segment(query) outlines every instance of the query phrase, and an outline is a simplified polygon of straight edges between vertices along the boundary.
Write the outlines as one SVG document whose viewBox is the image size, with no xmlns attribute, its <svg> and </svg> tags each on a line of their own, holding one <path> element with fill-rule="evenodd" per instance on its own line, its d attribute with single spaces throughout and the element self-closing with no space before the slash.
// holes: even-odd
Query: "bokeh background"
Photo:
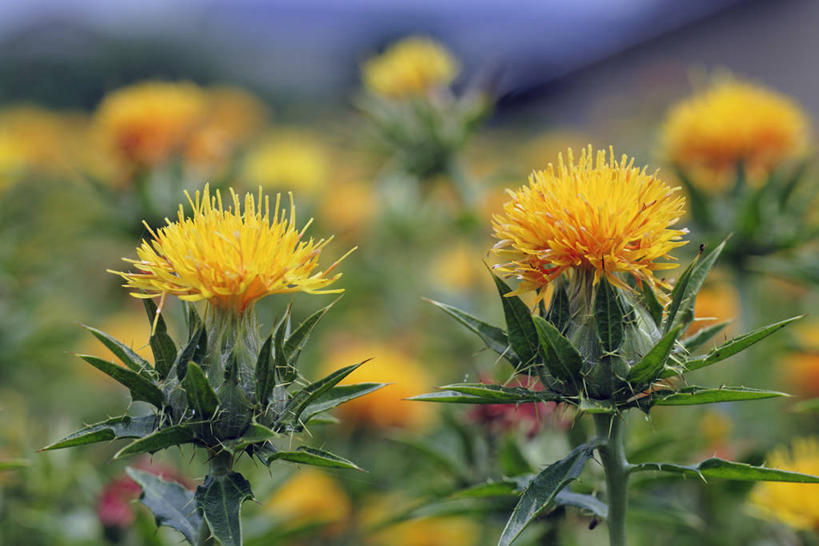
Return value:
<svg viewBox="0 0 819 546">
<path fill-rule="evenodd" d="M 343 423 L 311 430 L 312 441 L 359 462 L 367 474 L 248 466 L 259 502 L 245 505 L 248 544 L 493 545 L 513 500 L 452 501 L 451 492 L 488 478 L 530 471 L 556 459 L 573 441 L 572 414 L 547 407 L 482 411 L 432 407 L 402 400 L 461 379 L 507 381 L 512 371 L 480 350 L 480 344 L 421 297 L 451 302 L 500 324 L 503 318 L 484 262 L 492 245 L 490 215 L 500 211 L 504 188 L 523 185 L 530 170 L 544 167 L 568 147 L 610 146 L 674 180 L 661 151 L 661 126 L 671 106 L 717 74 L 732 74 L 792 97 L 814 128 L 819 114 L 819 3 L 808 0 L 691 0 L 489 1 L 184 1 L 6 0 L 0 4 L 0 463 L 0 545 L 176 544 L 179 537 L 166 528 L 157 532 L 148 511 L 133 502 L 139 489 L 122 474 L 125 464 L 147 467 L 195 485 L 205 466 L 189 452 L 179 451 L 138 460 L 111 462 L 114 445 L 43 454 L 35 450 L 85 424 L 117 414 L 128 402 L 127 393 L 71 353 L 105 354 L 80 324 L 98 327 L 144 351 L 150 329 L 142 309 L 106 270 L 122 268 L 145 232 L 141 219 L 157 226 L 185 201 L 183 190 L 205 185 L 294 193 L 301 220 L 316 217 L 310 234 L 335 236 L 327 261 L 357 244 L 359 249 L 343 262 L 345 295 L 321 324 L 302 361 L 307 378 L 373 356 L 373 364 L 352 379 L 386 381 L 394 384 L 338 413 Z M 816 413 L 795 411 L 798 401 L 819 396 L 819 328 L 810 316 L 800 327 L 706 375 L 702 383 L 744 384 L 793 391 L 797 398 L 634 416 L 631 431 L 632 458 L 663 456 L 688 463 L 716 454 L 758 463 L 774 448 L 818 433 Z M 446 47 L 461 65 L 449 103 L 481 111 L 445 169 L 430 169 L 396 160 L 395 149 L 385 149 L 362 90 L 361 65 L 398 39 L 417 35 L 432 38 Z M 664 482 L 658 479 L 636 484 L 632 525 L 636 544 L 817 544 L 819 506 L 807 525 L 794 525 L 752 506 L 745 485 Z M 734 320 L 730 334 L 816 308 L 819 268 L 815 244 L 796 262 L 781 261 L 738 281 L 730 267 L 718 271 L 698 302 L 698 315 Z M 129 112 L 171 128 L 193 102 L 205 102 L 206 120 L 173 153 L 148 167 L 125 167 L 106 152 L 106 110 L 117 90 L 149 81 L 178 85 L 178 103 L 131 104 Z M 521 539 L 521 544 L 603 544 L 606 536 L 585 514 L 563 510 L 545 517 Z M 260 319 L 270 326 L 291 299 L 277 295 L 259 304 Z M 296 295 L 296 314 L 303 317 L 332 299 Z M 695 231 L 679 258 L 692 257 L 703 236 Z M 181 332 L 181 309 L 173 302 L 166 311 Z"/>
</svg>

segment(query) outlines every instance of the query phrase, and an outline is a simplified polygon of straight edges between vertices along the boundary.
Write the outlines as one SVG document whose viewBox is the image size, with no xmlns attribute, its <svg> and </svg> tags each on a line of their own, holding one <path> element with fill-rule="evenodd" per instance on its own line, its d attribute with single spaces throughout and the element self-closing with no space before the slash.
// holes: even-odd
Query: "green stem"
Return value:
<svg viewBox="0 0 819 546">
<path fill-rule="evenodd" d="M 608 506 L 608 523 L 610 546 L 626 546 L 627 481 L 628 482 L 629 465 L 625 457 L 623 435 L 624 424 L 623 419 L 620 415 L 600 415 L 594 415 L 595 428 L 598 436 L 606 441 L 598 448 L 606 478 L 606 494 Z"/>
<path fill-rule="evenodd" d="M 233 462 L 233 456 L 226 451 L 222 451 L 216 452 L 209 452 L 210 457 L 209 464 L 209 475 L 222 475 L 226 474 L 232 470 Z M 195 546 L 215 546 L 217 543 L 213 537 L 207 522 L 203 520 L 196 541 Z"/>
</svg>

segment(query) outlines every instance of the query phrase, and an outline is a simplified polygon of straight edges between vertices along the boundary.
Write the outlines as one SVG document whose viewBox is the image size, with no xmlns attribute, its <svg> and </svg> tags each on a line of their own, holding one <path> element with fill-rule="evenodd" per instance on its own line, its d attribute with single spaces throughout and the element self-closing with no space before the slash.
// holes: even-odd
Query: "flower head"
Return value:
<svg viewBox="0 0 819 546">
<path fill-rule="evenodd" d="M 684 213 L 684 198 L 655 175 L 634 166 L 633 160 L 624 155 L 618 162 L 612 150 L 594 153 L 590 145 L 576 161 L 570 148 L 565 161 L 561 153 L 556 167 L 550 163 L 546 170 L 533 172 L 529 178 L 529 184 L 514 191 L 506 190 L 512 199 L 505 203 L 502 214 L 493 215 L 494 236 L 500 240 L 493 251 L 511 260 L 495 267 L 500 273 L 521 279 L 518 293 L 544 287 L 563 273 L 572 270 L 593 271 L 595 282 L 604 276 L 615 286 L 628 287 L 616 274 L 628 274 L 653 286 L 657 283 L 652 271 L 674 268 L 677 264 L 657 261 L 670 258 L 669 251 L 686 243 L 680 239 L 688 230 L 671 228 Z"/>
<path fill-rule="evenodd" d="M 120 159 L 131 165 L 142 166 L 153 166 L 164 161 L 173 154 L 179 152 L 193 131 L 204 121 L 207 111 L 207 96 L 203 90 L 192 83 L 144 82 L 114 91 L 104 98 L 96 113 L 98 128 L 104 139 Z"/>
<path fill-rule="evenodd" d="M 739 162 L 743 162 L 750 171 L 767 171 L 782 161 L 797 156 L 805 150 L 808 138 L 808 122 L 805 114 L 797 104 L 789 98 L 759 86 L 731 78 L 722 78 L 706 89 L 672 107 L 663 128 L 664 153 L 669 160 L 686 168 L 704 169 L 714 173 L 733 172 Z"/>
<path fill-rule="evenodd" d="M 750 496 L 750 502 L 764 516 L 770 519 L 780 521 L 794 528 L 819 531 L 819 499 L 815 484 L 778 482 L 761 482 L 755 486 Z M 785 448 L 779 448 L 770 454 L 767 463 L 770 467 L 813 475 L 819 474 L 819 440 L 812 438 L 799 438 L 794 441 L 790 451 Z"/>
<path fill-rule="evenodd" d="M 410 37 L 395 43 L 382 54 L 367 61 L 361 69 L 365 86 L 371 93 L 393 99 L 401 99 L 426 93 L 435 88 L 449 85 L 458 73 L 458 63 L 443 46 L 427 38 L 419 37 Z"/>
<path fill-rule="evenodd" d="M 326 270 L 316 272 L 321 251 L 330 239 L 304 240 L 304 234 L 310 222 L 299 231 L 295 226 L 295 207 L 291 199 L 289 218 L 280 208 L 280 195 L 277 195 L 272 217 L 269 197 L 259 192 L 258 203 L 251 194 L 245 194 L 243 207 L 237 192 L 230 190 L 231 204 L 225 207 L 219 190 L 212 196 L 207 185 L 201 195 L 198 190 L 193 199 L 188 195 L 193 214 L 186 218 L 183 205 L 179 208 L 178 219 L 155 231 L 149 228 L 151 240 L 143 240 L 137 250 L 138 260 L 124 259 L 133 264 L 136 272 L 114 272 L 126 280 L 125 286 L 135 291 L 135 297 L 152 297 L 172 294 L 186 301 L 206 300 L 217 308 L 228 309 L 241 313 L 259 299 L 270 294 L 302 291 L 309 293 L 329 293 L 343 291 L 325 289 L 342 275 L 329 275 L 345 255 Z"/>
<path fill-rule="evenodd" d="M 248 153 L 244 161 L 243 176 L 253 184 L 258 184 L 266 188 L 286 188 L 295 189 L 303 193 L 315 194 L 326 180 L 330 165 L 329 153 L 318 139 L 306 131 L 291 129 L 273 131 Z"/>
</svg>

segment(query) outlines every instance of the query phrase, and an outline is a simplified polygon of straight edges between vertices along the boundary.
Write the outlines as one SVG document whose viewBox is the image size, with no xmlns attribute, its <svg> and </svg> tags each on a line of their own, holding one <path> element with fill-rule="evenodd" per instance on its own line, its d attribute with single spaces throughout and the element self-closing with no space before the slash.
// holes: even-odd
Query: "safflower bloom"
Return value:
<svg viewBox="0 0 819 546">
<path fill-rule="evenodd" d="M 759 482 L 750 493 L 750 503 L 763 517 L 784 523 L 796 529 L 819 531 L 819 498 L 814 484 L 777 482 Z M 776 449 L 768 458 L 767 465 L 774 468 L 814 475 L 819 474 L 819 441 L 815 438 L 799 438 L 794 440 L 790 451 L 783 447 Z"/>
<path fill-rule="evenodd" d="M 432 40 L 421 37 L 410 37 L 393 44 L 382 54 L 366 61 L 362 68 L 362 74 L 365 87 L 373 94 L 393 99 L 402 99 L 427 93 L 434 89 L 447 86 L 453 81 L 459 70 L 458 63 L 444 47 Z"/>
<path fill-rule="evenodd" d="M 658 177 L 634 166 L 633 160 L 624 155 L 617 161 L 612 150 L 595 152 L 590 146 L 582 151 L 578 162 L 569 148 L 566 162 L 560 154 L 557 166 L 549 164 L 546 170 L 532 172 L 528 184 L 514 191 L 506 190 L 511 199 L 504 204 L 502 213 L 493 215 L 494 236 L 500 240 L 492 250 L 510 261 L 494 266 L 502 275 L 519 278 L 521 282 L 515 293 L 522 293 L 545 287 L 563 273 L 570 271 L 593 273 L 595 283 L 604 275 L 610 283 L 628 290 L 628 286 L 617 274 L 627 274 L 653 287 L 660 282 L 654 278 L 653 272 L 677 267 L 675 263 L 655 261 L 662 258 L 672 259 L 670 251 L 685 244 L 681 239 L 688 230 L 671 228 L 684 213 L 684 198 L 677 193 L 680 188 L 668 186 Z"/>
<path fill-rule="evenodd" d="M 95 115 L 97 126 L 104 139 L 120 160 L 138 167 L 152 167 L 166 160 L 172 155 L 180 151 L 193 131 L 202 124 L 207 113 L 208 100 L 205 92 L 193 83 L 144 82 L 113 91 L 107 95 L 100 104 Z"/>
<path fill-rule="evenodd" d="M 136 298 L 150 298 L 170 294 L 186 301 L 206 300 L 215 307 L 242 313 L 257 300 L 270 294 L 302 291 L 313 294 L 342 292 L 325 288 L 341 277 L 340 273 L 330 276 L 333 269 L 349 252 L 324 271 L 316 271 L 321 251 L 331 239 L 303 240 L 309 221 L 300 231 L 296 229 L 295 205 L 291 199 L 289 216 L 280 210 L 280 194 L 276 198 L 271 218 L 269 198 L 259 191 L 258 205 L 252 194 L 246 193 L 242 207 L 239 195 L 230 189 L 232 205 L 224 206 L 220 191 L 212 197 L 207 184 L 201 195 L 198 190 L 193 199 L 187 194 L 193 214 L 186 219 L 183 205 L 179 206 L 178 219 L 155 231 L 148 227 L 152 240 L 143 240 L 137 250 L 138 260 L 124 259 L 135 267 L 136 272 L 111 272 L 122 276 Z"/>
<path fill-rule="evenodd" d="M 708 88 L 677 104 L 670 110 L 662 131 L 664 154 L 668 160 L 686 169 L 703 170 L 716 174 L 733 172 L 741 161 L 751 173 L 766 173 L 780 162 L 797 157 L 805 151 L 808 143 L 809 127 L 807 117 L 800 107 L 790 98 L 759 86 L 731 78 L 723 78 L 716 81 Z M 719 177 L 711 177 L 709 182 Z"/>
</svg>

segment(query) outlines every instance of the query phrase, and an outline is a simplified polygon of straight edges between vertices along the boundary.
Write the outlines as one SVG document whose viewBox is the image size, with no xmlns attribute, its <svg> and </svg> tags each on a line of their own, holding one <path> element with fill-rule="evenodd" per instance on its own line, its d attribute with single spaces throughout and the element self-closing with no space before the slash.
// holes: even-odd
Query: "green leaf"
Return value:
<svg viewBox="0 0 819 546">
<path fill-rule="evenodd" d="M 683 326 L 677 326 L 663 336 L 645 356 L 634 366 L 630 370 L 628 376 L 628 381 L 635 383 L 649 383 L 655 379 L 661 372 L 670 355 L 682 327 Z"/>
<path fill-rule="evenodd" d="M 484 400 L 492 400 L 490 403 L 505 404 L 517 404 L 531 402 L 555 401 L 561 399 L 558 395 L 544 391 L 536 391 L 528 389 L 524 387 L 507 387 L 499 385 L 476 383 L 463 383 L 446 385 L 440 388 L 460 393 L 478 397 Z"/>
<path fill-rule="evenodd" d="M 236 472 L 229 472 L 221 475 L 208 475 L 203 485 L 197 488 L 194 497 L 196 505 L 201 512 L 213 536 L 224 546 L 242 546 L 242 530 L 240 514 L 242 503 L 246 500 L 253 499 L 250 483 L 240 474 Z"/>
<path fill-rule="evenodd" d="M 641 463 L 632 467 L 631 472 L 652 471 L 678 473 L 687 476 L 698 477 L 704 480 L 711 478 L 744 481 L 770 481 L 808 483 L 819 483 L 819 477 L 795 472 L 781 470 L 725 460 L 718 458 L 709 458 L 696 465 L 681 465 L 670 463 Z"/>
<path fill-rule="evenodd" d="M 341 404 L 375 391 L 387 385 L 384 383 L 362 383 L 350 385 L 336 386 L 317 398 L 304 409 L 300 418 L 306 423 L 318 414 L 334 408 Z"/>
<path fill-rule="evenodd" d="M 612 402 L 608 400 L 599 400 L 582 397 L 578 407 L 579 411 L 591 414 L 613 414 L 618 411 Z"/>
<path fill-rule="evenodd" d="M 324 467 L 349 469 L 363 471 L 363 470 L 352 462 L 335 454 L 326 451 L 305 446 L 301 446 L 295 451 L 278 451 L 269 456 L 267 462 L 268 465 L 275 460 L 280 460 L 293 463 Z"/>
<path fill-rule="evenodd" d="M 682 344 L 689 353 L 693 353 L 714 337 L 726 327 L 732 321 L 726 321 L 721 323 L 706 327 L 699 330 L 693 335 L 682 340 Z"/>
<path fill-rule="evenodd" d="M 687 293 L 686 290 L 696 263 L 700 259 L 704 246 L 701 244 L 699 253 L 686 268 L 674 284 L 671 294 L 671 299 L 667 307 L 667 312 L 664 324 L 664 332 L 669 331 L 684 300 Z"/>
<path fill-rule="evenodd" d="M 289 365 L 295 368 L 297 363 L 298 358 L 306 343 L 309 336 L 316 325 L 333 306 L 341 299 L 339 297 L 328 305 L 312 314 L 308 317 L 289 335 L 284 343 L 284 351 Z"/>
<path fill-rule="evenodd" d="M 131 370 L 122 367 L 112 362 L 89 355 L 76 355 L 129 389 L 132 399 L 136 401 L 139 400 L 147 402 L 159 409 L 163 407 L 165 400 L 164 394 L 155 384 L 142 375 Z"/>
<path fill-rule="evenodd" d="M 113 418 L 87 426 L 54 443 L 40 449 L 39 451 L 44 451 L 72 447 L 104 441 L 127 438 L 136 438 L 145 436 L 153 432 L 158 418 L 154 415 L 137 417 L 125 416 Z"/>
<path fill-rule="evenodd" d="M 297 369 L 289 363 L 288 355 L 285 350 L 285 339 L 290 326 L 290 306 L 281 320 L 273 335 L 273 354 L 275 374 L 275 380 L 274 389 L 278 386 L 285 387 L 297 379 L 298 375 Z"/>
<path fill-rule="evenodd" d="M 492 274 L 501 298 L 505 319 L 507 326 L 509 343 L 519 360 L 517 370 L 530 366 L 537 358 L 539 347 L 538 335 L 532 319 L 532 315 L 528 307 L 516 296 L 507 296 L 512 291 L 507 284 L 496 275 Z"/>
<path fill-rule="evenodd" d="M 102 331 L 86 325 L 81 325 L 89 331 L 113 353 L 126 366 L 132 371 L 137 373 L 147 379 L 151 379 L 153 373 L 153 369 L 150 363 L 138 355 L 128 346 Z"/>
<path fill-rule="evenodd" d="M 604 520 L 608 518 L 608 505 L 592 495 L 576 493 L 565 489 L 557 493 L 552 504 L 564 506 L 571 506 L 585 510 Z"/>
<path fill-rule="evenodd" d="M 788 394 L 776 391 L 755 389 L 742 387 L 704 388 L 691 386 L 677 391 L 659 391 L 651 394 L 650 405 L 667 406 L 692 405 L 751 400 L 789 396 Z"/>
<path fill-rule="evenodd" d="M 177 379 L 182 382 L 187 371 L 187 363 L 192 361 L 198 364 L 203 363 L 207 350 L 207 336 L 204 327 L 199 327 L 191 336 L 187 344 L 179 353 L 174 363 L 177 373 Z"/>
<path fill-rule="evenodd" d="M 663 307 L 657 298 L 655 292 L 647 282 L 642 282 L 641 293 L 643 297 L 642 299 L 643 303 L 658 328 L 662 325 L 663 313 Z"/>
<path fill-rule="evenodd" d="M 258 423 L 251 423 L 240 438 L 222 441 L 222 447 L 232 453 L 239 453 L 252 444 L 262 444 L 271 439 L 279 437 L 278 433 Z"/>
<path fill-rule="evenodd" d="M 276 419 L 274 429 L 278 429 L 278 425 L 298 423 L 301 415 L 308 405 L 317 399 L 332 388 L 347 376 L 367 361 L 342 368 L 294 393 L 285 406 L 283 411 Z"/>
<path fill-rule="evenodd" d="M 565 333 L 571 319 L 569 301 L 565 282 L 558 282 L 550 304 L 546 318 L 560 333 Z"/>
<path fill-rule="evenodd" d="M 599 341 L 604 352 L 610 354 L 614 353 L 621 347 L 624 337 L 624 317 L 625 313 L 618 289 L 610 284 L 604 276 L 600 279 L 594 301 L 594 313 Z"/>
<path fill-rule="evenodd" d="M 133 468 L 127 467 L 126 472 L 142 489 L 139 500 L 154 513 L 157 526 L 167 526 L 175 529 L 182 533 L 187 541 L 193 545 L 198 537 L 202 523 L 202 518 L 195 505 L 193 492 L 175 482 L 165 480 L 156 475 Z"/>
<path fill-rule="evenodd" d="M 748 333 L 738 336 L 719 346 L 713 349 L 703 356 L 695 359 L 688 360 L 685 365 L 686 371 L 687 372 L 705 367 L 726 359 L 731 356 L 738 353 L 768 336 L 796 320 L 802 319 L 805 315 L 799 315 L 788 319 L 759 328 Z M 668 370 L 661 375 L 661 377 L 668 377 L 676 374 L 673 370 Z"/>
<path fill-rule="evenodd" d="M 177 356 L 178 350 L 173 340 L 167 332 L 167 327 L 164 319 L 161 314 L 157 312 L 157 308 L 153 300 L 146 297 L 143 301 L 146 312 L 152 325 L 156 319 L 156 325 L 150 337 L 149 341 L 154 358 L 155 363 L 154 368 L 161 379 L 165 379 L 169 374 Z"/>
<path fill-rule="evenodd" d="M 538 337 L 546 358 L 544 363 L 553 376 L 575 383 L 578 379 L 583 365 L 583 357 L 573 345 L 553 324 L 538 316 L 532 316 Z"/>
<path fill-rule="evenodd" d="M 407 398 L 406 400 L 411 401 L 434 402 L 441 403 L 476 404 L 495 404 L 499 402 L 494 398 L 485 398 L 477 396 L 469 395 L 449 390 L 437 392 L 427 393 L 418 395 Z"/>
<path fill-rule="evenodd" d="M 185 390 L 189 405 L 195 412 L 194 417 L 198 420 L 206 420 L 213 416 L 218 406 L 219 401 L 215 392 L 209 383 L 207 378 L 201 368 L 191 360 L 187 365 L 187 372 L 182 382 L 182 384 Z"/>
<path fill-rule="evenodd" d="M 511 362 L 516 368 L 519 363 L 519 359 L 511 350 L 506 333 L 501 329 L 484 322 L 477 318 L 455 307 L 429 299 L 425 300 L 439 308 L 479 336 L 488 348 L 501 355 Z"/>
<path fill-rule="evenodd" d="M 273 333 L 265 341 L 258 355 L 255 373 L 256 375 L 256 397 L 258 401 L 263 407 L 267 405 L 269 399 L 275 385 L 275 370 L 273 362 L 272 346 L 273 342 Z"/>
<path fill-rule="evenodd" d="M 694 320 L 694 310 L 696 297 L 713 265 L 722 252 L 726 244 L 727 240 L 723 240 L 717 247 L 703 258 L 692 262 L 690 269 L 690 273 L 682 289 L 680 296 L 679 304 L 667 318 L 665 328 L 666 332 L 679 325 L 685 330 Z"/>
<path fill-rule="evenodd" d="M 566 457 L 554 463 L 538 474 L 523 493 L 503 531 L 498 546 L 509 546 L 532 520 L 549 507 L 557 494 L 571 482 L 579 476 L 588 460 L 597 446 L 596 441 L 579 446 L 571 451 Z"/>
<path fill-rule="evenodd" d="M 128 455 L 145 452 L 152 453 L 173 446 L 194 442 L 194 434 L 189 424 L 184 425 L 175 425 L 157 430 L 149 435 L 142 437 L 127 445 L 114 455 L 114 459 L 118 459 Z"/>
</svg>

